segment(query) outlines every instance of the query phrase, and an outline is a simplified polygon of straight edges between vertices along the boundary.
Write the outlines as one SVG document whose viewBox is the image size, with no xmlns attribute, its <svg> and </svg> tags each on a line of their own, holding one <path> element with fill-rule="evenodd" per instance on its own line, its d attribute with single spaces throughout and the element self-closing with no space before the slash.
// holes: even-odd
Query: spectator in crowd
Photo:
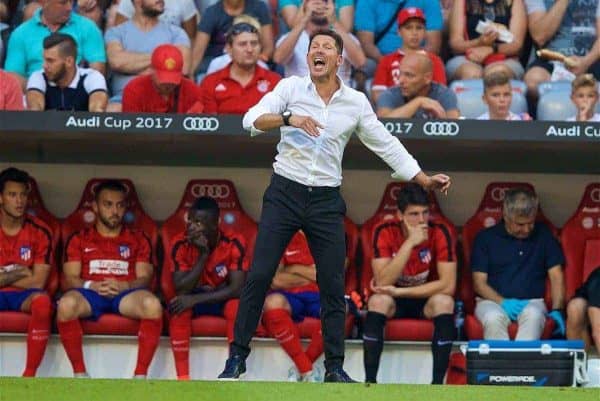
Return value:
<svg viewBox="0 0 600 401">
<path fill-rule="evenodd" d="M 518 58 L 523 48 L 527 27 L 526 15 L 523 0 L 460 0 L 454 1 L 449 26 L 449 44 L 454 57 L 447 62 L 447 75 L 450 80 L 477 79 L 482 78 L 484 67 L 494 65 L 494 69 L 502 69 L 513 78 L 520 79 L 525 71 Z M 488 21 L 488 25 L 482 33 L 478 32 L 477 25 Z M 512 40 L 507 42 L 508 38 L 512 33 Z"/>
<path fill-rule="evenodd" d="M 471 260 L 474 289 L 477 295 L 475 313 L 476 318 L 483 324 L 484 339 L 509 340 L 508 325 L 513 321 L 518 323 L 518 331 L 515 340 L 537 340 L 541 337 L 547 316 L 554 320 L 556 327 L 555 332 L 565 336 L 565 325 L 563 316 L 565 291 L 562 267 L 564 258 L 560 245 L 546 224 L 536 221 L 538 206 L 538 197 L 527 188 L 516 188 L 506 191 L 503 206 L 503 221 L 478 233 L 474 242 Z M 552 311 L 548 314 L 544 299 L 546 280 L 547 276 L 550 281 L 552 300 Z"/>
<path fill-rule="evenodd" d="M 110 0 L 76 0 L 76 12 L 80 15 L 90 19 L 101 29 L 102 29 L 104 13 L 110 4 Z M 125 0 L 126 3 L 130 0 Z"/>
<path fill-rule="evenodd" d="M 183 56 L 180 50 L 174 45 L 165 44 L 159 46 L 153 51 L 151 61 L 151 73 L 135 77 L 124 87 L 122 108 L 122 112 L 147 113 L 202 113 L 204 109 L 200 88 L 191 80 L 183 76 Z"/>
<path fill-rule="evenodd" d="M 574 296 L 569 302 L 567 306 L 567 324 L 566 333 L 568 339 L 583 339 L 588 349 L 594 343 L 596 350 L 600 349 L 600 265 L 593 270 L 593 271 L 579 289 L 577 289 Z M 591 326 L 592 339 L 590 339 L 588 331 Z"/>
<path fill-rule="evenodd" d="M 596 79 L 600 79 L 600 35 L 596 28 L 600 25 L 600 2 L 585 0 L 525 0 L 528 17 L 528 25 L 530 34 L 535 45 L 539 48 L 544 48 L 561 53 L 569 58 L 567 64 L 540 59 L 537 55 L 534 60 L 527 68 L 524 80 L 527 85 L 531 104 L 535 104 L 538 95 L 537 88 L 540 83 L 551 80 L 573 79 L 573 75 L 577 76 L 587 72 L 593 74 Z M 573 63 L 574 67 L 565 68 L 569 64 Z"/>
<path fill-rule="evenodd" d="M 365 64 L 366 59 L 359 42 L 353 35 L 347 32 L 336 18 L 334 5 L 332 0 L 305 0 L 303 7 L 299 11 L 299 17 L 300 22 L 295 25 L 292 30 L 278 40 L 273 57 L 274 62 L 284 66 L 284 73 L 285 77 L 296 76 L 307 76 L 309 71 L 307 56 L 310 38 L 311 35 L 330 26 L 343 38 L 343 62 L 338 71 L 339 77 L 349 86 L 352 67 L 359 68 Z"/>
<path fill-rule="evenodd" d="M 213 58 L 222 55 L 226 42 L 226 35 L 232 25 L 235 17 L 244 14 L 252 16 L 258 19 L 261 25 L 260 35 L 261 39 L 261 60 L 268 62 L 273 54 L 273 32 L 271 16 L 266 3 L 260 0 L 220 0 L 216 3 L 207 8 L 201 19 L 196 36 L 192 53 L 192 71 L 198 73 L 204 73 Z"/>
<path fill-rule="evenodd" d="M 402 47 L 391 53 L 382 57 L 378 65 L 373 79 L 371 93 L 371 99 L 376 103 L 379 95 L 385 90 L 399 84 L 398 80 L 399 74 L 398 67 L 402 59 L 406 54 L 419 53 L 424 53 L 431 59 L 433 70 L 432 80 L 442 85 L 446 85 L 446 78 L 444 64 L 440 57 L 433 53 L 425 51 L 422 47 L 425 36 L 425 15 L 421 9 L 413 7 L 409 7 L 401 10 L 398 14 L 398 33 L 402 39 Z"/>
<path fill-rule="evenodd" d="M 226 67 L 232 61 L 230 54 L 226 51 L 227 47 L 226 45 L 225 52 L 220 56 L 216 57 L 212 59 L 206 71 L 206 75 L 211 74 Z M 241 23 L 246 23 L 252 25 L 256 30 L 260 38 L 260 33 L 261 29 L 260 22 L 255 18 L 246 14 L 242 14 L 236 17 L 235 16 L 232 26 Z M 261 68 L 269 69 L 269 65 L 259 58 L 257 63 Z"/>
<path fill-rule="evenodd" d="M 129 229 L 122 224 L 126 209 L 126 189 L 120 181 L 107 180 L 100 183 L 95 190 L 95 197 L 92 206 L 97 218 L 94 226 L 78 231 L 66 240 L 64 253 L 63 278 L 64 293 L 58 302 L 57 313 L 57 326 L 62 343 L 73 368 L 75 377 L 89 377 L 85 366 L 82 345 L 82 330 L 80 319 L 98 320 L 103 313 L 120 314 L 128 318 L 140 320 L 138 339 L 139 344 L 136 368 L 134 374 L 136 378 L 146 378 L 147 371 L 159 342 L 162 326 L 162 309 L 159 299 L 149 290 L 153 275 L 153 267 L 151 261 L 152 246 L 147 236 L 140 231 Z"/>
<path fill-rule="evenodd" d="M 431 346 L 433 357 L 433 384 L 442 384 L 448 365 L 449 357 L 455 335 L 453 311 L 457 269 L 455 247 L 451 236 L 446 226 L 429 223 L 429 200 L 427 192 L 416 183 L 408 183 L 398 193 L 396 219 L 383 221 L 374 229 L 372 241 L 374 257 L 371 263 L 374 277 L 371 285 L 373 293 L 368 301 L 368 313 L 365 321 L 363 341 L 365 376 L 367 383 L 375 383 L 384 341 L 384 328 L 388 318 L 425 318 L 433 320 L 434 330 Z"/>
<path fill-rule="evenodd" d="M 0 69 L 0 110 L 16 111 L 23 110 L 24 106 L 23 101 L 23 94 L 20 83 L 15 76 Z"/>
<path fill-rule="evenodd" d="M 572 83 L 572 88 L 571 99 L 577 109 L 577 114 L 567 119 L 569 121 L 579 121 L 600 122 L 600 113 L 596 113 L 596 108 L 599 96 L 598 91 L 598 85 L 597 81 L 593 75 L 588 73 L 578 76 Z"/>
<path fill-rule="evenodd" d="M 43 41 L 45 37 L 54 32 L 66 33 L 74 38 L 78 49 L 76 62 L 79 66 L 81 61 L 85 61 L 92 68 L 104 74 L 105 70 L 106 55 L 101 33 L 97 26 L 88 19 L 72 12 L 72 1 L 66 0 L 39 0 L 43 7 L 34 13 L 33 18 L 20 25 L 10 36 L 5 67 L 6 71 L 14 73 L 19 77 L 22 87 L 25 87 L 26 81 L 33 72 L 42 69 L 43 59 Z"/>
<path fill-rule="evenodd" d="M 241 23 L 232 26 L 227 35 L 226 52 L 231 55 L 232 61 L 229 65 L 217 72 L 207 75 L 203 80 L 201 84 L 202 99 L 205 113 L 232 114 L 244 114 L 248 109 L 256 104 L 266 93 L 271 91 L 280 80 L 279 75 L 257 65 L 260 51 L 259 33 L 254 26 L 246 23 Z"/>
<path fill-rule="evenodd" d="M 9 13 L 8 0 L 0 0 L 0 22 L 4 22 L 8 21 L 9 17 Z"/>
<path fill-rule="evenodd" d="M 191 320 L 193 316 L 207 315 L 224 316 L 227 322 L 227 336 L 230 343 L 233 338 L 233 326 L 239 302 L 239 297 L 245 280 L 248 263 L 246 256 L 246 245 L 244 237 L 233 231 L 220 231 L 219 226 L 219 206 L 213 198 L 201 197 L 194 201 L 189 210 L 187 228 L 172 239 L 169 247 L 167 264 L 171 271 L 174 285 L 177 296 L 171 300 L 169 305 L 170 317 L 170 334 L 178 380 L 189 380 L 189 342 L 191 334 Z"/>
<path fill-rule="evenodd" d="M 104 76 L 94 69 L 78 67 L 75 62 L 77 58 L 77 44 L 71 35 L 60 33 L 54 33 L 43 40 L 43 70 L 33 72 L 28 80 L 26 95 L 28 109 L 36 111 L 51 110 L 63 110 L 101 112 L 105 111 L 108 99 L 106 82 Z"/>
<path fill-rule="evenodd" d="M 40 220 L 26 213 L 30 178 L 26 172 L 15 168 L 8 168 L 0 172 L 0 311 L 15 311 L 30 314 L 27 336 L 27 355 L 23 377 L 33 377 L 42 361 L 50 334 L 52 310 L 52 300 L 43 290 L 50 274 L 53 253 L 50 229 Z"/>
<path fill-rule="evenodd" d="M 380 118 L 458 118 L 460 114 L 457 104 L 457 98 L 453 91 L 444 86 L 432 81 L 433 73 L 433 68 L 431 60 L 427 55 L 416 53 L 405 55 L 398 67 L 398 85 L 383 92 L 379 97 L 377 103 L 377 113 Z"/>
<path fill-rule="evenodd" d="M 425 49 L 438 55 L 441 48 L 441 33 L 443 26 L 441 7 L 439 1 L 423 0 L 358 0 L 356 6 L 355 28 L 357 36 L 366 55 L 369 60 L 366 64 L 359 76 L 372 77 L 378 64 L 383 56 L 394 52 L 402 46 L 402 39 L 398 34 L 397 17 L 402 8 L 413 7 L 419 8 L 424 12 L 426 23 L 426 34 Z M 361 81 L 363 78 L 356 77 Z"/>
<path fill-rule="evenodd" d="M 184 62 L 183 71 L 184 75 L 188 75 L 190 62 L 190 40 L 182 28 L 159 20 L 159 16 L 164 12 L 164 2 L 153 0 L 134 0 L 135 13 L 132 19 L 110 29 L 106 32 L 105 37 L 109 64 L 113 72 L 111 87 L 112 97 L 109 104 L 108 111 L 121 111 L 122 93 L 126 84 L 136 76 L 149 73 L 151 66 L 151 56 L 154 49 L 163 44 L 171 44 L 177 46 L 182 53 Z"/>
<path fill-rule="evenodd" d="M 279 12 L 289 30 L 299 23 L 301 23 L 302 15 L 299 11 L 303 6 L 306 0 L 279 0 L 278 3 Z M 336 16 L 341 25 L 346 32 L 352 32 L 354 24 L 354 9 L 355 11 L 354 0 L 334 0 Z"/>
<path fill-rule="evenodd" d="M 509 75 L 502 71 L 496 71 L 492 70 L 484 75 L 483 81 L 484 87 L 484 92 L 482 96 L 483 102 L 488 106 L 488 111 L 478 117 L 479 120 L 531 120 L 531 117 L 526 113 L 521 113 L 517 114 L 510 111 L 512 100 L 512 88 Z"/>
<path fill-rule="evenodd" d="M 316 282 L 316 267 L 303 231 L 299 231 L 292 238 L 285 251 L 271 286 L 273 291 L 266 297 L 263 310 L 262 321 L 269 335 L 277 339 L 282 348 L 293 361 L 295 366 L 290 368 L 288 374 L 288 381 L 319 382 L 323 381 L 322 370 L 313 364 L 323 352 L 323 341 L 320 327 L 312 333 L 311 340 L 307 348 L 303 350 L 299 332 L 295 323 L 301 322 L 306 317 L 320 318 L 320 301 L 319 288 Z"/>
<path fill-rule="evenodd" d="M 193 41 L 197 33 L 198 15 L 199 15 L 193 0 L 164 0 L 164 12 L 158 17 L 161 21 L 175 25 L 184 29 L 191 41 Z M 119 1 L 116 18 L 116 25 L 120 24 L 132 18 L 134 14 L 135 9 L 132 1 L 129 0 Z"/>
</svg>

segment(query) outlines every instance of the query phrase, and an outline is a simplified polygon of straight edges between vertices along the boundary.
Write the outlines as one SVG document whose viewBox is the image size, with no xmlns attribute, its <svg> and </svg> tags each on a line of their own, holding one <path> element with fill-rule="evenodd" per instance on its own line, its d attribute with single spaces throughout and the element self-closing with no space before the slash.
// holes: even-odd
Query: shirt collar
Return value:
<svg viewBox="0 0 600 401">
<path fill-rule="evenodd" d="M 68 88 L 72 89 L 76 89 L 79 83 L 79 81 L 81 77 L 80 70 L 78 66 L 76 66 L 76 68 L 74 76 L 71 82 L 69 83 Z M 56 83 L 48 80 L 48 85 L 50 86 L 57 87 Z"/>
<path fill-rule="evenodd" d="M 341 96 L 345 94 L 347 90 L 347 86 L 344 82 L 340 77 L 336 75 L 337 80 L 340 84 L 340 88 L 336 92 L 332 98 L 337 97 L 336 93 L 340 92 L 338 96 Z M 308 90 L 315 87 L 314 83 L 311 78 L 309 73 L 303 78 L 304 82 L 304 87 Z M 316 93 L 316 88 L 315 91 Z"/>
<path fill-rule="evenodd" d="M 266 70 L 261 67 L 257 63 L 255 67 L 255 70 L 252 78 L 250 82 L 245 86 L 248 86 L 257 81 L 258 79 L 266 76 Z M 221 78 L 226 78 L 232 80 L 231 75 L 231 67 L 233 62 L 231 61 L 228 65 L 221 70 Z"/>
</svg>

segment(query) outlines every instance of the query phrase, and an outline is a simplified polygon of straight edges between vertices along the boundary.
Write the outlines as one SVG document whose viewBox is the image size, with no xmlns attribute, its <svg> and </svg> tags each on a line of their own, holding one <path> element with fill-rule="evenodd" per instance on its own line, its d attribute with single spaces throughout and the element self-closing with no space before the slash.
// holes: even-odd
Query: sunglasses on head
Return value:
<svg viewBox="0 0 600 401">
<path fill-rule="evenodd" d="M 228 36 L 234 36 L 244 32 L 253 33 L 258 33 L 258 31 L 256 27 L 248 23 L 243 22 L 245 23 L 238 23 L 232 26 L 229 31 Z"/>
</svg>

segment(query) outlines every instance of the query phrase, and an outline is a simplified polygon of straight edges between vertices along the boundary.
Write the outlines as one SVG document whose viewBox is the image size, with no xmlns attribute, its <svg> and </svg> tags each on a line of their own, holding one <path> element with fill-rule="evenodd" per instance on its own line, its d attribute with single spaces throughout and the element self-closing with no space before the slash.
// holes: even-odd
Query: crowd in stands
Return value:
<svg viewBox="0 0 600 401">
<path fill-rule="evenodd" d="M 53 321 L 76 377 L 89 377 L 82 346 L 85 334 L 129 334 L 138 336 L 138 353 L 134 376 L 145 378 L 161 335 L 170 335 L 177 379 L 190 380 L 189 357 L 191 335 L 223 336 L 231 343 L 241 290 L 246 280 L 256 233 L 256 224 L 243 214 L 232 183 L 222 180 L 218 186 L 227 188 L 224 206 L 211 197 L 194 195 L 194 186 L 214 184 L 215 180 L 191 180 L 176 212 L 161 225 L 162 257 L 157 258 L 158 227 L 142 210 L 131 180 L 95 179 L 88 182 L 78 208 L 61 222 L 45 210 L 35 182 L 25 171 L 11 167 L 0 172 L 0 318 L 5 322 L 27 322 L 15 331 L 27 333 L 27 359 L 23 376 L 34 376 L 44 356 Z M 525 183 L 490 183 L 478 212 L 463 227 L 464 258 L 459 257 L 457 229 L 441 212 L 434 197 L 416 183 L 388 184 L 378 212 L 361 227 L 362 268 L 357 261 L 358 229 L 350 220 L 346 220 L 346 291 L 349 296 L 346 335 L 354 323 L 362 328 L 365 380 L 375 384 L 385 339 L 430 341 L 433 359 L 432 384 L 444 384 L 453 342 L 456 338 L 455 300 L 463 300 L 468 314 L 464 328 L 469 339 L 526 340 L 556 338 L 583 339 L 587 347 L 600 345 L 600 256 L 597 250 L 600 233 L 593 223 L 599 214 L 594 193 L 600 190 L 599 183 L 589 185 L 575 214 L 563 228 L 559 241 L 556 228 L 543 216 L 536 193 Z M 323 382 L 322 369 L 315 362 L 323 352 L 317 267 L 305 234 L 298 230 L 286 248 L 273 279 L 256 335 L 273 337 L 294 363 L 289 370 L 289 381 Z M 221 318 L 222 326 L 206 320 L 197 322 L 205 316 Z M 28 315 L 28 320 L 8 314 L 6 310 Z M 300 337 L 311 339 L 304 349 Z M 498 190 L 504 191 L 504 199 L 497 199 Z"/>
<path fill-rule="evenodd" d="M 380 117 L 459 118 L 526 120 L 537 117 L 539 107 L 546 101 L 539 85 L 550 82 L 573 82 L 571 94 L 574 106 L 564 105 L 575 121 L 593 120 L 596 111 L 600 73 L 600 0 L 198 0 L 0 0 L 0 109 L 112 111 L 242 114 L 283 77 L 308 74 L 306 55 L 310 35 L 319 30 L 333 29 L 344 38 L 344 59 L 339 71 L 340 79 L 367 94 Z M 461 108 L 460 96 L 481 96 L 489 111 L 476 115 Z M 182 54 L 164 58 L 162 66 L 155 65 L 153 51 L 170 44 Z M 148 92 L 156 92 L 154 101 L 142 107 L 124 104 Z M 175 71 L 184 78 L 158 82 L 155 70 Z M 475 91 L 462 91 L 462 82 L 485 82 Z M 517 109 L 510 104 L 514 93 L 528 100 Z M 563 84 L 549 89 L 567 93 Z M 144 84 L 133 79 L 148 75 Z M 233 98 L 244 99 L 240 104 L 231 104 Z M 590 92 L 583 101 L 583 86 Z M 19 89 L 25 94 L 19 105 Z"/>
</svg>

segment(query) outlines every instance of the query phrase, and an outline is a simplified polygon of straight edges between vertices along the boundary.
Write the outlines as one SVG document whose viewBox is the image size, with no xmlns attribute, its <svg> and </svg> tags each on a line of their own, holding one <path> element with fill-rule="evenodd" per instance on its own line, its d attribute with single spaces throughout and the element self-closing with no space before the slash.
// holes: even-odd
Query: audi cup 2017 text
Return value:
<svg viewBox="0 0 600 401">
<path fill-rule="evenodd" d="M 103 128 L 116 129 L 124 131 L 134 128 L 137 129 L 165 129 L 171 127 L 173 121 L 173 117 L 151 116 L 139 116 L 135 117 L 115 116 L 107 116 L 105 117 L 95 116 L 83 118 L 81 117 L 69 116 L 65 124 L 65 127 L 85 128 Z"/>
</svg>

